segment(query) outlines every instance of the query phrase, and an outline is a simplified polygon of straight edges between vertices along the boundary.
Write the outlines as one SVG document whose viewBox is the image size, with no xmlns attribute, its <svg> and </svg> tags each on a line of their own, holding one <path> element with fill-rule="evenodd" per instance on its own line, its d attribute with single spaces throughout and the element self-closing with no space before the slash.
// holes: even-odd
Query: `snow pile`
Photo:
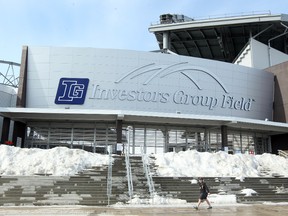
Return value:
<svg viewBox="0 0 288 216">
<path fill-rule="evenodd" d="M 4 145 L 0 145 L 0 175 L 24 175 L 45 174 L 49 174 L 58 176 L 62 176 L 73 175 L 84 169 L 89 167 L 103 165 L 108 164 L 109 160 L 108 156 L 89 152 L 77 149 L 71 149 L 64 147 L 56 147 L 52 149 L 45 150 L 36 148 L 27 149 Z"/>
<path fill-rule="evenodd" d="M 242 189 L 241 192 L 241 194 L 245 194 L 245 196 L 252 196 L 257 194 L 257 192 L 252 189 L 246 188 L 247 189 Z"/>
<path fill-rule="evenodd" d="M 145 204 L 154 205 L 172 205 L 170 204 L 176 205 L 187 204 L 186 200 L 184 200 L 168 197 L 164 197 L 156 195 L 153 196 L 155 197 L 148 199 L 141 199 L 139 196 L 135 195 L 128 203 L 131 205 L 141 205 Z"/>
<path fill-rule="evenodd" d="M 276 173 L 288 177 L 288 159 L 275 155 L 270 154 L 256 155 L 241 154 L 231 155 L 224 152 L 211 153 L 205 152 L 198 152 L 193 150 L 176 153 L 172 152 L 163 154 L 158 154 L 154 155 L 156 159 L 155 163 L 158 167 L 157 174 L 161 176 L 184 177 L 223 177 L 227 176 L 232 177 L 236 177 L 241 179 L 247 177 L 259 177 L 261 169 L 269 169 L 271 173 Z M 45 150 L 36 148 L 26 149 L 28 148 L 21 148 L 5 145 L 0 145 L 0 175 L 23 175 L 48 174 L 60 176 L 73 175 L 86 168 L 90 168 L 94 166 L 108 165 L 109 161 L 109 156 L 100 154 L 87 152 L 83 150 L 60 147 Z"/>
<path fill-rule="evenodd" d="M 244 177 L 260 177 L 262 168 L 269 169 L 271 173 L 276 173 L 288 177 L 288 160 L 280 156 L 269 154 L 257 155 L 239 154 L 231 155 L 222 151 L 216 153 L 200 152 L 193 150 L 183 151 L 178 153 L 172 152 L 155 155 L 156 159 L 156 165 L 158 165 L 158 174 L 161 176 L 195 177 L 199 176 L 206 177 L 223 177 L 228 176 L 242 179 Z"/>
</svg>

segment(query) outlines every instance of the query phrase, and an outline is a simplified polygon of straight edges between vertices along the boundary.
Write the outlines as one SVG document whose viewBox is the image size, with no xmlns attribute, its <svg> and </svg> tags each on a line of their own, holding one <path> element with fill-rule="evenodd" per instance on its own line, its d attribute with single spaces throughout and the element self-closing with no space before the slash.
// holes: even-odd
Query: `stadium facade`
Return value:
<svg viewBox="0 0 288 216">
<path fill-rule="evenodd" d="M 275 48 L 270 44 L 265 45 L 250 34 L 240 51 L 232 57 L 230 49 L 238 50 L 239 44 L 220 46 L 227 43 L 225 39 L 232 41 L 226 36 L 220 39 L 220 33 L 216 38 L 222 51 L 218 52 L 218 47 L 208 40 L 214 40 L 210 34 L 205 34 L 206 46 L 201 45 L 202 41 L 194 36 L 200 31 L 204 36 L 203 24 L 207 23 L 209 30 L 214 23 L 213 32 L 217 33 L 215 19 L 198 21 L 184 17 L 179 21 L 180 16 L 166 15 L 161 17 L 160 24 L 151 26 L 149 30 L 155 34 L 160 46 L 160 52 L 150 52 L 122 50 L 86 48 L 50 47 L 23 47 L 16 107 L 1 105 L 0 110 L 3 120 L 1 141 L 5 142 L 13 131 L 12 141 L 15 145 L 26 147 L 51 148 L 58 146 L 66 146 L 70 148 L 78 148 L 94 152 L 105 152 L 112 144 L 114 153 L 124 145 L 129 146 L 130 154 L 139 154 L 143 151 L 147 153 L 156 153 L 194 149 L 201 151 L 213 151 L 224 150 L 230 153 L 253 153 L 276 152 L 279 148 L 283 149 L 288 148 L 287 142 L 288 126 L 286 118 L 287 110 L 287 84 L 288 64 L 286 59 L 287 47 L 287 36 L 283 34 L 286 42 L 282 44 L 286 53 Z M 260 56 L 264 62 L 255 67 L 254 62 L 260 62 L 250 58 L 264 46 L 269 48 L 269 59 L 281 59 L 283 62 L 269 62 L 269 67 L 263 68 L 267 60 L 264 55 Z M 221 18 L 221 26 L 233 26 L 231 18 Z M 246 22 L 247 16 L 237 17 L 237 27 Z M 280 21 L 284 27 L 287 23 L 286 16 L 282 16 Z M 189 43 L 195 44 L 196 53 Z M 190 36 L 189 40 L 184 36 L 187 32 Z M 14 130 L 9 129 L 12 121 Z M 195 24 L 198 23 L 199 27 L 189 26 Z M 259 32 L 266 32 L 258 27 Z M 209 54 L 210 58 L 204 56 Z"/>
</svg>

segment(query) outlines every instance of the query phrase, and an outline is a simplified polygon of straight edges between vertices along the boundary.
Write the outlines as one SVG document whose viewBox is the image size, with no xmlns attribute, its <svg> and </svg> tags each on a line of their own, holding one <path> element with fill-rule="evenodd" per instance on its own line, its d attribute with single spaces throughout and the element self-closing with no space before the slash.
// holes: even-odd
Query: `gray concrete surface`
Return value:
<svg viewBox="0 0 288 216">
<path fill-rule="evenodd" d="M 266 205 L 261 204 L 257 205 L 246 205 L 224 206 L 214 206 L 213 209 L 209 210 L 204 205 L 198 210 L 194 210 L 192 206 L 176 207 L 171 206 L 155 207 L 148 206 L 122 207 L 97 207 L 75 206 L 48 206 L 38 207 L 28 206 L 16 207 L 14 206 L 0 207 L 0 215 L 3 216 L 19 215 L 24 216 L 45 215 L 54 216 L 68 216 L 74 215 L 81 216 L 79 215 L 92 216 L 96 215 L 103 216 L 115 215 L 120 216 L 124 215 L 127 216 L 144 216 L 148 215 L 167 216 L 195 215 L 212 216 L 269 216 L 280 216 L 287 215 L 288 209 L 288 204 L 276 205 Z"/>
</svg>

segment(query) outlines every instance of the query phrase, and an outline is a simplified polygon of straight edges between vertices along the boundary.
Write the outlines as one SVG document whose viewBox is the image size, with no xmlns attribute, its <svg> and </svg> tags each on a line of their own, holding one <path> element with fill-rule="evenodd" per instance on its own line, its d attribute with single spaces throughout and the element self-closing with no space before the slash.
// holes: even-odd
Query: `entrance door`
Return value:
<svg viewBox="0 0 288 216">
<path fill-rule="evenodd" d="M 269 144 L 269 140 L 268 137 L 256 137 L 255 148 L 256 154 L 261 154 L 265 153 L 270 152 Z"/>
</svg>

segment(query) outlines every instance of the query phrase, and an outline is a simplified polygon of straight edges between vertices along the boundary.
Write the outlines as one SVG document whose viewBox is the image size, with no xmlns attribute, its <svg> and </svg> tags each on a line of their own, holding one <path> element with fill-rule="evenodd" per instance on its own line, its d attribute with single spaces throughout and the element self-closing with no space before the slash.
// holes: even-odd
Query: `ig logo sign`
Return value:
<svg viewBox="0 0 288 216">
<path fill-rule="evenodd" d="M 85 99 L 87 90 L 88 89 L 89 79 L 87 78 L 61 78 L 59 82 L 58 88 L 55 100 L 55 104 L 75 104 L 79 105 L 84 104 Z"/>
</svg>

